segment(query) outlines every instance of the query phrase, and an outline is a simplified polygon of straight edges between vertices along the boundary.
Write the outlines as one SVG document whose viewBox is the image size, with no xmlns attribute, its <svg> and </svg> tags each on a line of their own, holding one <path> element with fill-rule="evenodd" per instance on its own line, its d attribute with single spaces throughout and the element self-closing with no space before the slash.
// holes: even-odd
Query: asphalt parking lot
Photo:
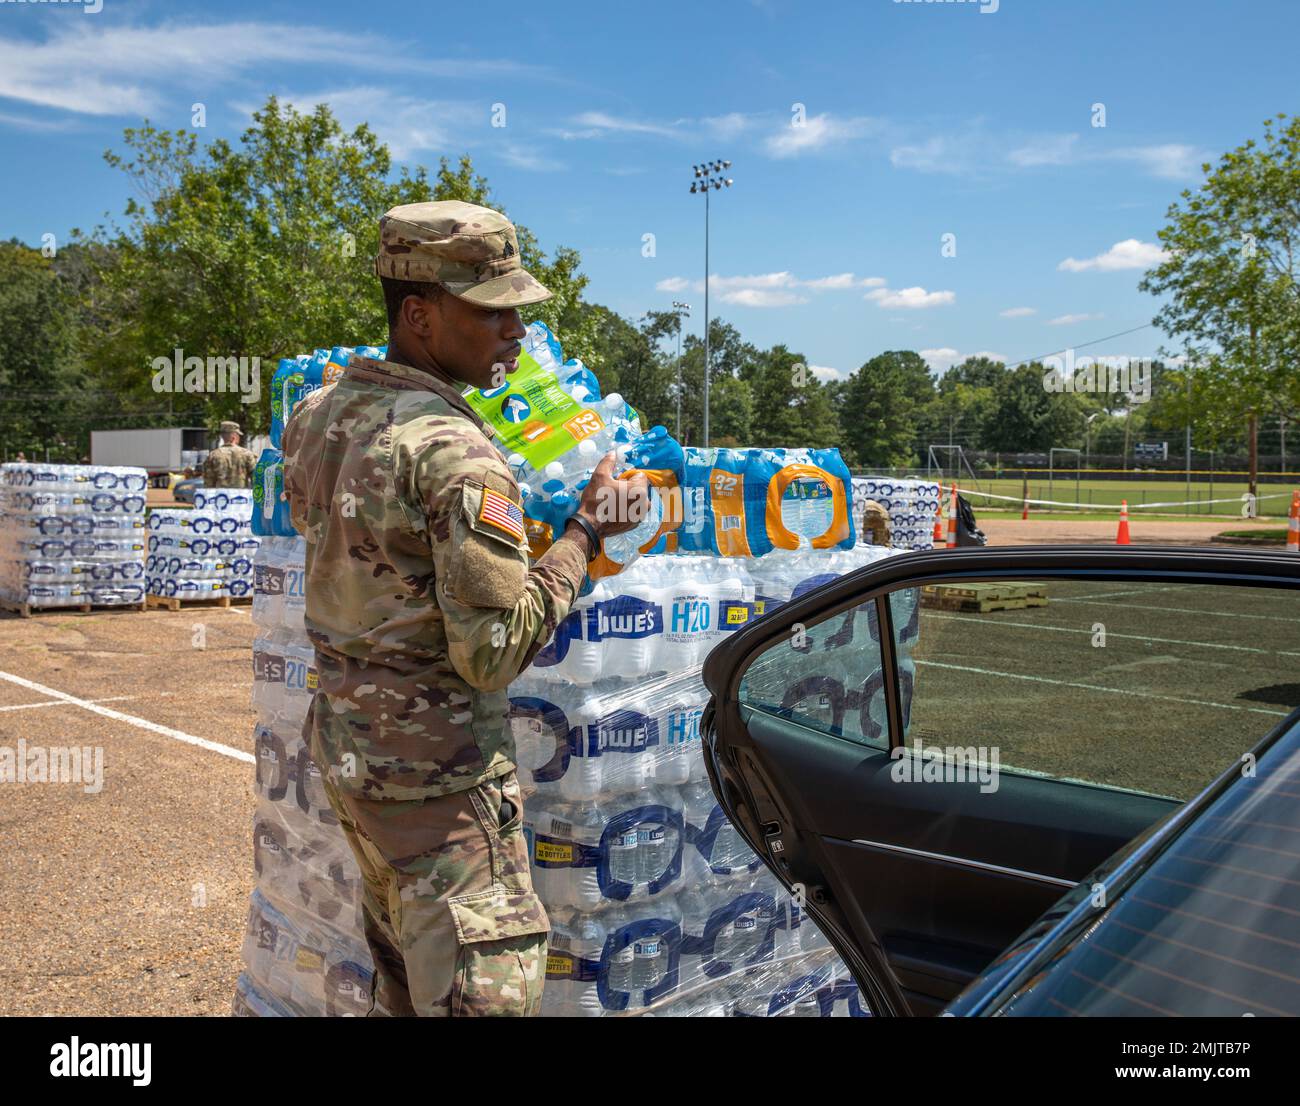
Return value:
<svg viewBox="0 0 1300 1106">
<path fill-rule="evenodd" d="M 226 1014 L 240 967 L 240 946 L 252 880 L 250 837 L 253 811 L 251 737 L 255 717 L 249 706 L 252 629 L 248 606 L 196 611 L 45 613 L 27 620 L 0 613 L 0 746 L 102 748 L 102 789 L 92 782 L 0 785 L 0 814 L 9 858 L 0 873 L 0 924 L 11 937 L 0 954 L 0 1014 Z"/>
</svg>

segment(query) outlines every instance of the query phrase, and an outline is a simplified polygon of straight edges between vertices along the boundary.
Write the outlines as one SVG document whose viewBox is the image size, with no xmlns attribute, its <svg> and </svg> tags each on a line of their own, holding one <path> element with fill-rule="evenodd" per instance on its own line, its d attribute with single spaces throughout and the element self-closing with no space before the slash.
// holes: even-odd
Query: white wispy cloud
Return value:
<svg viewBox="0 0 1300 1106">
<path fill-rule="evenodd" d="M 311 26 L 252 21 L 160 24 L 152 27 L 110 24 L 102 20 L 67 19 L 47 22 L 48 36 L 39 41 L 0 37 L 0 98 L 93 116 L 142 115 L 172 106 L 186 78 L 200 78 L 202 87 L 223 87 L 239 77 L 257 77 L 260 87 L 265 87 L 267 67 L 307 64 L 322 69 L 374 72 L 375 57 L 382 57 L 385 72 L 418 73 L 422 79 L 445 77 L 473 82 L 493 77 L 545 72 L 538 67 L 506 60 L 434 59 L 414 57 L 399 42 L 373 34 L 335 31 Z"/>
<path fill-rule="evenodd" d="M 936 373 L 942 374 L 955 365 L 959 364 L 971 358 L 987 358 L 991 360 L 1003 362 L 1007 360 L 1005 355 L 991 351 L 980 351 L 973 353 L 961 353 L 950 346 L 930 349 L 921 349 L 918 353 Z"/>
<path fill-rule="evenodd" d="M 1027 317 L 1036 314 L 1036 309 L 1025 306 L 1009 308 L 1000 312 L 1000 316 L 1006 318 L 1014 318 Z"/>
<path fill-rule="evenodd" d="M 1144 243 L 1137 239 L 1131 238 L 1116 243 L 1107 250 L 1091 258 L 1083 259 L 1068 257 L 1059 263 L 1058 270 L 1070 272 L 1080 272 L 1092 270 L 1105 272 L 1149 268 L 1165 260 L 1168 255 L 1161 247 L 1153 243 Z"/>
<path fill-rule="evenodd" d="M 1185 144 L 1163 144 L 1159 145 L 1119 148 L 1107 156 L 1111 159 L 1136 163 L 1152 176 L 1173 180 L 1184 180 L 1196 176 L 1201 164 L 1211 159 L 1207 152 Z"/>
<path fill-rule="evenodd" d="M 622 117 L 599 111 L 588 111 L 577 114 L 572 121 L 577 130 L 561 132 L 562 137 L 572 139 L 598 137 L 613 134 L 654 135 L 662 137 L 680 137 L 682 133 L 680 124 L 669 124 Z"/>
<path fill-rule="evenodd" d="M 808 365 L 809 369 L 817 379 L 823 382 L 828 382 L 847 379 L 850 374 L 846 371 L 831 367 L 814 365 Z"/>
<path fill-rule="evenodd" d="M 1076 149 L 1079 138 L 1079 134 L 1064 134 L 1044 136 L 1034 139 L 1022 146 L 1012 149 L 1007 155 L 1007 160 L 1018 167 L 1033 167 L 1047 165 L 1063 165 L 1071 163 L 1076 157 Z"/>
<path fill-rule="evenodd" d="M 772 293 L 777 291 L 804 288 L 816 291 L 831 291 L 858 288 L 876 288 L 885 284 L 884 277 L 858 277 L 851 272 L 805 280 L 798 279 L 790 270 L 760 274 L 727 276 L 712 274 L 709 279 L 709 290 L 721 295 L 728 302 L 744 303 L 753 306 L 773 306 L 807 302 L 804 298 L 798 296 L 778 302 L 775 296 L 764 297 L 769 302 L 757 303 L 758 297 L 727 299 L 727 294 L 745 291 Z M 678 276 L 673 276 L 658 281 L 655 286 L 658 291 L 675 293 L 690 290 L 702 293 L 705 282 Z"/>
<path fill-rule="evenodd" d="M 906 289 L 893 290 L 886 288 L 877 288 L 867 293 L 863 298 L 876 302 L 879 307 L 886 308 L 921 309 L 952 304 L 955 300 L 955 292 L 948 290 L 931 292 L 917 285 Z"/>
<path fill-rule="evenodd" d="M 880 132 L 882 121 L 867 117 L 836 118 L 826 112 L 818 115 L 806 117 L 801 125 L 795 125 L 789 119 L 765 140 L 762 148 L 772 157 L 783 158 L 814 151 Z"/>
<path fill-rule="evenodd" d="M 848 272 L 799 282 L 802 286 L 816 290 L 844 290 L 856 287 L 879 287 L 885 285 L 886 281 L 881 277 L 869 277 L 857 278 L 852 272 Z"/>
<path fill-rule="evenodd" d="M 722 293 L 721 298 L 725 303 L 749 307 L 762 308 L 791 306 L 807 302 L 807 298 L 787 291 L 752 288 L 744 288 Z"/>
<path fill-rule="evenodd" d="M 300 112 L 309 112 L 319 104 L 327 104 L 343 127 L 348 130 L 366 121 L 398 160 L 404 160 L 417 151 L 446 150 L 457 134 L 486 124 L 487 114 L 483 103 L 467 101 L 432 101 L 396 95 L 385 89 L 373 85 L 294 95 L 282 101 Z M 245 102 L 235 102 L 232 106 L 250 115 L 262 105 L 250 99 Z"/>
<path fill-rule="evenodd" d="M 895 167 L 933 173 L 966 174 L 990 174 L 994 172 L 1121 162 L 1131 164 L 1146 174 L 1164 179 L 1187 179 L 1195 177 L 1199 164 L 1208 158 L 1207 152 L 1188 144 L 1111 145 L 1105 137 L 1094 136 L 1085 142 L 1080 133 L 1016 134 L 990 131 L 980 118 L 960 130 L 912 138 L 893 145 L 889 158 Z"/>
<path fill-rule="evenodd" d="M 790 287 L 797 282 L 789 271 L 781 271 L 764 274 L 728 276 L 710 275 L 709 280 L 710 289 L 722 292 L 739 289 L 758 289 L 763 290 Z"/>
<path fill-rule="evenodd" d="M 564 164 L 539 152 L 537 148 L 518 143 L 510 143 L 502 150 L 500 155 L 504 161 L 513 166 L 524 170 L 546 172 L 564 170 Z"/>
<path fill-rule="evenodd" d="M 1068 325 L 1086 321 L 1099 320 L 1105 316 L 1101 313 L 1071 313 L 1058 316 L 1048 321 L 1048 325 L 1058 326 L 1059 325 Z"/>
</svg>

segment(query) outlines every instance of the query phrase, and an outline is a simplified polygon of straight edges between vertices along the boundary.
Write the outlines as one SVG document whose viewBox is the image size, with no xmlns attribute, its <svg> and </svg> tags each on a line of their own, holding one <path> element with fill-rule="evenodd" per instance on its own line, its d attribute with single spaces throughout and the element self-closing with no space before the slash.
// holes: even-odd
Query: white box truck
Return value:
<svg viewBox="0 0 1300 1106">
<path fill-rule="evenodd" d="M 165 481 L 167 473 L 182 471 L 185 466 L 183 454 L 209 450 L 209 431 L 203 427 L 157 428 L 91 431 L 91 462 L 95 465 L 144 467 L 153 477 L 160 477 Z"/>
</svg>

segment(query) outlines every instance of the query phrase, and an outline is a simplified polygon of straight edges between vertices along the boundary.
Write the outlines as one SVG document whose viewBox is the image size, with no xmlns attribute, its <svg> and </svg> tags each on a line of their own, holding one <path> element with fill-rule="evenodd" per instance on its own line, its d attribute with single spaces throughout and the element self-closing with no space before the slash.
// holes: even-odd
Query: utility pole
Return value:
<svg viewBox="0 0 1300 1106">
<path fill-rule="evenodd" d="M 675 393 L 676 399 L 676 439 L 681 443 L 682 374 L 682 352 L 681 348 L 682 336 L 682 317 L 689 317 L 690 305 L 679 301 L 673 301 L 672 306 L 676 317 L 677 331 L 677 353 Z"/>
<path fill-rule="evenodd" d="M 690 193 L 703 193 L 705 200 L 705 285 L 704 346 L 704 375 L 702 445 L 707 449 L 710 439 L 709 401 L 711 375 L 709 325 L 709 191 L 729 187 L 735 182 L 730 178 L 724 178 L 718 175 L 730 167 L 731 161 L 717 160 L 693 166 L 695 178 L 690 187 Z"/>
</svg>

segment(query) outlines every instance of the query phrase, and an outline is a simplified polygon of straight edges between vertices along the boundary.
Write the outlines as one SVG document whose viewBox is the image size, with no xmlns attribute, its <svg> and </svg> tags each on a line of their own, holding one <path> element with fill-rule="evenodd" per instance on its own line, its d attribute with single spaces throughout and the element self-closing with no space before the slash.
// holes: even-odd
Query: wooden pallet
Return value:
<svg viewBox="0 0 1300 1106">
<path fill-rule="evenodd" d="M 1047 606 L 1048 600 L 1046 586 L 1042 584 L 997 583 L 999 584 L 929 585 L 922 588 L 922 607 L 966 612 L 985 613 Z"/>
<path fill-rule="evenodd" d="M 188 598 L 147 595 L 146 600 L 147 609 L 160 609 L 174 611 L 185 609 L 224 608 L 251 604 L 252 596 L 235 597 L 225 596 Z"/>
<path fill-rule="evenodd" d="M 0 608 L 17 614 L 24 619 L 46 613 L 89 613 L 93 611 L 115 611 L 140 612 L 146 609 L 145 602 L 126 604 L 97 604 L 86 602 L 57 605 L 37 605 L 0 598 Z"/>
</svg>

